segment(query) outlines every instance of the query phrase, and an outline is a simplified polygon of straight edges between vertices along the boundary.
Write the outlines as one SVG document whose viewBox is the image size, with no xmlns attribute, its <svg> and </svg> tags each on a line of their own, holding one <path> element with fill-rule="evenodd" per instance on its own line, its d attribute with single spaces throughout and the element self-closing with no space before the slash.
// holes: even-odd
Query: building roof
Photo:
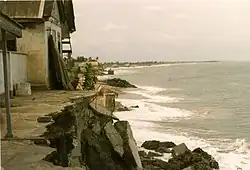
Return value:
<svg viewBox="0 0 250 170">
<path fill-rule="evenodd" d="M 29 18 L 27 19 L 34 18 L 42 18 L 41 14 L 41 10 L 42 10 L 40 6 L 42 5 L 41 2 L 42 1 L 0 1 L 0 8 L 2 12 L 6 14 L 12 18 L 16 19 L 23 18 Z M 39 15 L 40 13 L 40 17 Z"/>
<path fill-rule="evenodd" d="M 1 11 L 10 17 L 18 21 L 19 22 L 24 22 L 28 20 L 41 20 L 50 17 L 53 9 L 53 3 L 56 1 L 57 3 L 61 19 L 64 22 L 66 20 L 70 34 L 76 30 L 75 27 L 74 12 L 72 0 L 24 0 L 26 1 L 0 1 L 0 11 Z"/>
<path fill-rule="evenodd" d="M 0 11 L 0 29 L 4 29 L 6 31 L 7 35 L 7 37 L 13 37 L 11 36 L 17 37 L 21 37 L 22 33 L 21 31 L 23 27 L 18 23 L 6 15 L 4 14 Z"/>
</svg>

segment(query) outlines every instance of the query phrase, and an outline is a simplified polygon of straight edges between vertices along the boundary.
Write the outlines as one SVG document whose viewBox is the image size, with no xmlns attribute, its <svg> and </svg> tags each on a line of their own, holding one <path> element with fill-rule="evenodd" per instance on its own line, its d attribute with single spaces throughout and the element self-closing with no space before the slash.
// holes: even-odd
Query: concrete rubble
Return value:
<svg viewBox="0 0 250 170">
<path fill-rule="evenodd" d="M 79 167 L 86 168 L 90 170 L 125 170 L 134 169 L 138 170 L 143 168 L 141 162 L 138 152 L 138 148 L 132 133 L 131 127 L 127 121 L 120 121 L 105 112 L 100 114 L 100 109 L 98 109 L 91 104 L 92 97 L 88 98 L 80 98 L 78 97 L 73 104 L 66 107 L 60 112 L 51 115 L 54 122 L 46 126 L 47 129 L 42 136 L 46 138 L 49 142 L 49 146 L 56 149 L 56 150 L 46 156 L 44 160 L 51 162 L 55 165 L 66 167 Z"/>
</svg>

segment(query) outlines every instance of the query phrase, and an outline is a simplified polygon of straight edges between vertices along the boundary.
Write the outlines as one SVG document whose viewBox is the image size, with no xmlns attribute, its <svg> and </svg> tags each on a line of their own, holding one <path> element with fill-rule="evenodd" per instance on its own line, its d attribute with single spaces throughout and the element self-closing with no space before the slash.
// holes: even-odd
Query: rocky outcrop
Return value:
<svg viewBox="0 0 250 170">
<path fill-rule="evenodd" d="M 47 126 L 47 130 L 43 135 L 49 142 L 50 147 L 56 148 L 56 151 L 53 152 L 45 157 L 44 160 L 51 162 L 56 165 L 67 167 L 86 167 L 90 170 L 120 170 L 141 169 L 142 167 L 140 158 L 138 153 L 138 149 L 130 127 L 129 123 L 125 121 L 117 121 L 114 126 L 112 117 L 105 114 L 99 113 L 97 115 L 96 111 L 89 102 L 89 99 L 82 99 L 82 101 L 78 99 L 78 102 L 64 108 L 61 112 L 51 115 L 54 122 Z"/>
<path fill-rule="evenodd" d="M 167 170 L 183 170 L 181 169 L 190 170 L 208 170 L 219 169 L 219 165 L 217 161 L 215 161 L 213 157 L 204 151 L 200 148 L 194 149 L 196 150 L 191 151 L 187 148 L 185 144 L 181 144 L 176 146 L 172 148 L 172 154 L 173 158 L 169 159 L 168 162 L 155 158 L 157 156 L 156 155 L 142 151 L 139 152 L 142 163 L 143 166 L 145 170 L 156 170 L 160 169 Z M 159 146 L 159 141 L 147 141 L 147 142 L 143 144 L 148 148 L 153 148 L 154 150 L 159 149 L 155 146 Z M 170 145 L 165 145 L 168 146 Z"/>
<path fill-rule="evenodd" d="M 129 83 L 128 81 L 117 78 L 113 78 L 115 79 L 110 79 L 103 81 L 108 85 L 117 87 L 126 88 L 137 88 L 136 86 Z"/>
</svg>

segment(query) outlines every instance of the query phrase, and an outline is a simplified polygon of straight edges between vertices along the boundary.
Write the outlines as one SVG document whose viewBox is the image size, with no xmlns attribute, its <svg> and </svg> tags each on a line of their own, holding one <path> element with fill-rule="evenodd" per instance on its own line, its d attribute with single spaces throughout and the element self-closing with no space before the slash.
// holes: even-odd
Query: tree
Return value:
<svg viewBox="0 0 250 170">
<path fill-rule="evenodd" d="M 86 68 L 84 75 L 85 80 L 84 83 L 84 89 L 87 90 L 94 90 L 95 88 L 95 83 L 97 82 L 97 78 L 93 71 L 92 66 L 90 63 L 87 63 L 85 68 Z"/>
</svg>

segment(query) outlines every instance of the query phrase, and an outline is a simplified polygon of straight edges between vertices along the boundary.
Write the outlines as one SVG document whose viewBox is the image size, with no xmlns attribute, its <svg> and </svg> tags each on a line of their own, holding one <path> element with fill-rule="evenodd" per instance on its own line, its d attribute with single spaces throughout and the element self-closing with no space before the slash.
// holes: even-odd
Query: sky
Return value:
<svg viewBox="0 0 250 170">
<path fill-rule="evenodd" d="M 214 60 L 250 60 L 250 0 L 73 0 L 76 20 L 76 27 L 77 31 L 72 34 L 73 56 L 98 56 L 103 61 L 135 61 L 156 60 L 161 61 Z"/>
</svg>

